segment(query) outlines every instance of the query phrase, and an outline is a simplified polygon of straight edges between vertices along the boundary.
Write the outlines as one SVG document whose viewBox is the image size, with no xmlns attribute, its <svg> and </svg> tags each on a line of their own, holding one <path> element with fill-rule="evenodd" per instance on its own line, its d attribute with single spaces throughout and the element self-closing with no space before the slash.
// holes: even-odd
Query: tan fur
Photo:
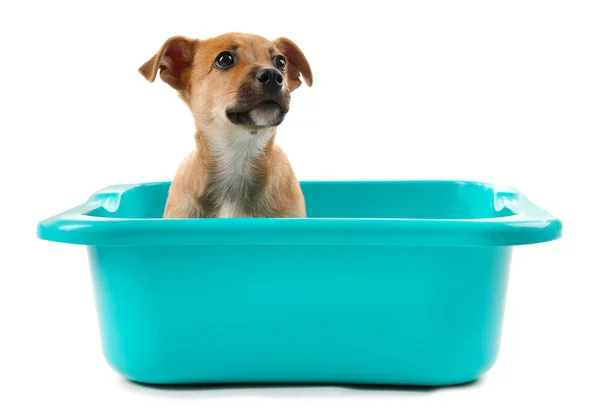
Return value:
<svg viewBox="0 0 600 409">
<path fill-rule="evenodd" d="M 310 87 L 313 74 L 304 55 L 297 45 L 285 38 L 279 38 L 272 42 L 259 36 L 249 34 L 231 33 L 206 40 L 197 40 L 179 36 L 168 39 L 154 56 L 139 68 L 139 72 L 152 83 L 159 72 L 162 80 L 178 91 L 181 98 L 191 110 L 197 130 L 195 137 L 196 147 L 180 164 L 170 188 L 164 214 L 166 218 L 220 217 L 306 217 L 303 194 L 286 155 L 274 142 L 277 124 L 264 126 L 235 124 L 228 119 L 226 112 L 244 99 L 244 87 L 252 87 L 255 73 L 260 68 L 274 68 L 273 55 L 283 55 L 287 61 L 282 92 L 287 95 L 301 85 L 300 75 Z M 215 58 L 222 52 L 232 50 L 238 55 L 237 63 L 226 71 L 214 67 Z M 239 190 L 249 194 L 240 203 L 227 190 L 231 183 L 240 185 Z M 269 118 L 273 116 L 268 111 L 258 118 Z M 289 97 L 281 99 L 289 104 Z M 260 98 L 251 92 L 251 98 Z"/>
</svg>

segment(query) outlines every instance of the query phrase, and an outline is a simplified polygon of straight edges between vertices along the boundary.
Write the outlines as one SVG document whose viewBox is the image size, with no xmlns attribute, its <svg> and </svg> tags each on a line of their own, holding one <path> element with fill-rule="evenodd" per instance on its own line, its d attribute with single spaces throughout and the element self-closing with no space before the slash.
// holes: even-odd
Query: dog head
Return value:
<svg viewBox="0 0 600 409">
<path fill-rule="evenodd" d="M 257 35 L 229 33 L 206 40 L 198 40 L 180 36 L 169 38 L 154 56 L 140 67 L 139 71 L 148 81 L 153 82 L 158 72 L 162 80 L 178 91 L 193 113 L 197 127 L 209 133 L 223 133 L 240 127 L 252 130 L 278 126 L 284 119 L 290 107 L 290 93 L 301 85 L 301 75 L 308 86 L 312 86 L 312 73 L 306 58 L 298 46 L 288 39 L 281 38 L 271 41 Z"/>
</svg>

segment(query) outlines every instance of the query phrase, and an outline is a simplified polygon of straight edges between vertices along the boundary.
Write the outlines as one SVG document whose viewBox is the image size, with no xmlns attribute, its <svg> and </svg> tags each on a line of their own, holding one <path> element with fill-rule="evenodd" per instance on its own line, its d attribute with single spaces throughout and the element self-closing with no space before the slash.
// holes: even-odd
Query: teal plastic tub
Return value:
<svg viewBox="0 0 600 409">
<path fill-rule="evenodd" d="M 512 247 L 519 245 L 538 243 L 560 238 L 561 222 L 513 189 L 489 184 L 449 181 L 414 181 L 406 182 L 302 182 L 309 217 L 305 219 L 161 219 L 170 184 L 158 183 L 110 187 L 93 195 L 85 204 L 39 223 L 38 237 L 47 240 L 88 246 L 104 355 L 111 366 L 126 378 L 143 383 L 323 383 L 432 385 L 450 385 L 473 381 L 490 369 L 498 356 Z"/>
</svg>

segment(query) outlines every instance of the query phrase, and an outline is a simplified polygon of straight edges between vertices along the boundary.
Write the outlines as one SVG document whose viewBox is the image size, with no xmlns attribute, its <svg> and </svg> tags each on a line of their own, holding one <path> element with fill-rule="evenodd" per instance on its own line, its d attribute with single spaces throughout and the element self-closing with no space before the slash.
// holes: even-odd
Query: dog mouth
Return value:
<svg viewBox="0 0 600 409">
<path fill-rule="evenodd" d="M 280 104 L 274 100 L 265 100 L 267 101 L 263 101 L 256 105 L 253 109 L 266 110 L 276 109 L 283 110 Z"/>
<path fill-rule="evenodd" d="M 226 111 L 227 118 L 233 123 L 237 125 L 243 125 L 257 127 L 264 127 L 277 126 L 282 123 L 289 109 L 281 103 L 275 100 L 264 100 L 254 104 L 240 104 Z"/>
</svg>

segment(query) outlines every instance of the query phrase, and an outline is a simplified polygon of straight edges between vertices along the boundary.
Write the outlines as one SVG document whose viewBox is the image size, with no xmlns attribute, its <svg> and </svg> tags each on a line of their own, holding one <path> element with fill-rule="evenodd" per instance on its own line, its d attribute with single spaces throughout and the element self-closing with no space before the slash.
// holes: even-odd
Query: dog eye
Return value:
<svg viewBox="0 0 600 409">
<path fill-rule="evenodd" d="M 282 56 L 276 56 L 275 58 L 274 56 L 273 62 L 276 68 L 283 72 L 284 70 L 285 72 L 286 65 L 286 61 L 284 57 Z"/>
<path fill-rule="evenodd" d="M 215 61 L 215 67 L 223 69 L 228 68 L 236 63 L 234 55 L 230 52 L 226 51 L 220 53 L 217 57 Z"/>
</svg>

